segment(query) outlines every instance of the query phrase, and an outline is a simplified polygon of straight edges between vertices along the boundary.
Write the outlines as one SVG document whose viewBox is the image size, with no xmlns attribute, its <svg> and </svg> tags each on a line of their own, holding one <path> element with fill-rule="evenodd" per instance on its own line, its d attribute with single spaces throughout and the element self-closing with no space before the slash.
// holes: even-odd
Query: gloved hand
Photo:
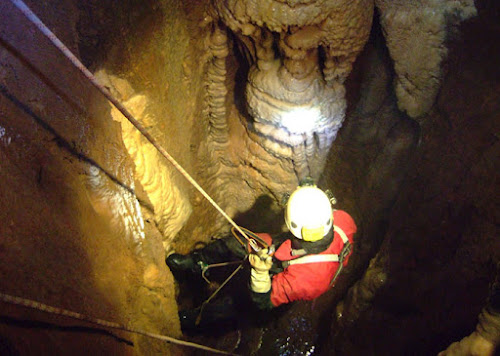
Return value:
<svg viewBox="0 0 500 356">
<path fill-rule="evenodd" d="M 268 255 L 268 250 L 264 248 L 259 255 L 255 254 L 249 254 L 249 261 L 252 267 L 251 272 L 251 281 L 250 285 L 252 290 L 257 293 L 267 293 L 271 288 L 271 280 L 269 272 L 272 266 L 272 257 Z"/>
</svg>

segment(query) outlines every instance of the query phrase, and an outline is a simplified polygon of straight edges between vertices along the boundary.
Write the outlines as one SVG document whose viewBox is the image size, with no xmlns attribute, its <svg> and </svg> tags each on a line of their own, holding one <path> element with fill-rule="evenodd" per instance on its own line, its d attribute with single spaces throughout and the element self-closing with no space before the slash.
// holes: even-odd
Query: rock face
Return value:
<svg viewBox="0 0 500 356">
<path fill-rule="evenodd" d="M 121 124 L 122 138 L 128 153 L 135 163 L 135 174 L 145 191 L 155 214 L 155 221 L 163 237 L 163 246 L 168 249 L 171 241 L 186 222 L 191 212 L 191 207 L 186 193 L 181 191 L 174 183 L 172 177 L 173 168 L 157 150 L 113 105 L 111 112 L 113 119 Z M 127 81 L 108 74 L 101 70 L 96 75 L 99 81 L 111 89 L 117 99 L 124 103 L 131 114 L 140 119 L 143 124 L 149 126 L 154 126 L 158 119 L 147 113 L 148 99 L 143 95 L 136 95 Z"/>
<path fill-rule="evenodd" d="M 385 34 L 387 46 L 394 63 L 395 76 L 394 81 L 395 90 L 398 100 L 398 107 L 412 118 L 417 118 L 428 113 L 433 105 L 441 84 L 442 74 L 442 63 L 447 54 L 446 41 L 457 24 L 478 14 L 473 1 L 447 1 L 421 0 L 409 2 L 397 1 L 375 0 L 376 5 L 380 13 L 380 21 Z"/>
<path fill-rule="evenodd" d="M 108 103 L 24 18 L 7 0 L 0 5 L 0 118 L 0 175 L 2 182 L 0 190 L 0 290 L 5 293 L 151 332 L 181 337 L 172 276 L 164 264 L 163 238 L 155 224 L 149 199 L 142 187 L 138 172 L 124 142 L 119 123 L 113 121 Z M 1 303 L 0 354 L 9 355 L 92 353 L 99 354 L 180 354 L 176 348 L 138 335 L 109 331 L 72 320 Z M 74 53 L 79 54 L 79 34 L 75 31 L 80 12 L 73 1 L 28 4 Z"/>
<path fill-rule="evenodd" d="M 308 176 L 318 179 L 322 172 L 327 153 L 345 117 L 345 90 L 343 84 L 351 69 L 352 64 L 368 38 L 373 14 L 373 3 L 369 1 L 318 1 L 294 2 L 268 1 L 263 2 L 249 1 L 216 1 L 214 5 L 221 20 L 237 37 L 250 61 L 246 89 L 248 113 L 251 117 L 245 124 L 257 134 L 250 137 L 279 159 L 291 161 L 295 172 L 299 180 Z"/>
<path fill-rule="evenodd" d="M 27 3 L 231 217 L 254 231 L 282 232 L 280 198 L 308 174 L 335 193 L 340 208 L 352 213 L 359 227 L 353 258 L 333 290 L 312 303 L 298 302 L 266 325 L 266 332 L 250 327 L 236 345 L 223 346 L 242 353 L 395 354 L 436 353 L 474 330 L 500 252 L 497 209 L 499 87 L 498 50 L 491 38 L 498 37 L 499 5 L 494 1 L 422 1 L 323 0 L 159 1 L 66 0 Z M 181 338 L 173 278 L 163 261 L 169 251 L 187 252 L 216 234 L 227 231 L 229 225 L 128 122 L 7 2 L 0 3 L 0 291 L 153 332 Z M 67 354 L 77 347 L 99 354 L 182 354 L 186 350 L 130 334 L 83 328 L 76 331 L 71 321 L 0 303 L 0 354 Z"/>
</svg>

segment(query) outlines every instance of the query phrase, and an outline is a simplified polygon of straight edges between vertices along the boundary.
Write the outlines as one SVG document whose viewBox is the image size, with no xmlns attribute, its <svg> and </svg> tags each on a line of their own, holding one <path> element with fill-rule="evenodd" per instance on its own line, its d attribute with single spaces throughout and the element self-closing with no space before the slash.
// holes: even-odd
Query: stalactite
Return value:
<svg viewBox="0 0 500 356">
<path fill-rule="evenodd" d="M 206 79 L 206 84 L 209 124 L 209 137 L 214 143 L 214 149 L 219 150 L 225 149 L 217 146 L 221 145 L 224 146 L 228 141 L 228 128 L 226 114 L 226 101 L 227 89 L 225 84 L 226 76 L 226 58 L 228 54 L 228 47 L 227 36 L 223 28 L 216 26 L 210 37 L 210 41 L 209 50 L 212 58 L 209 62 Z"/>
<path fill-rule="evenodd" d="M 394 60 L 396 76 L 394 83 L 399 108 L 413 118 L 417 118 L 427 113 L 433 104 L 439 89 L 442 75 L 441 64 L 447 53 L 447 49 L 444 45 L 451 26 L 455 26 L 460 22 L 476 15 L 477 11 L 472 0 L 458 1 L 419 1 L 409 7 L 407 3 L 383 0 L 375 0 L 376 5 L 380 13 L 380 21 L 384 31 L 388 48 L 391 56 Z"/>
</svg>

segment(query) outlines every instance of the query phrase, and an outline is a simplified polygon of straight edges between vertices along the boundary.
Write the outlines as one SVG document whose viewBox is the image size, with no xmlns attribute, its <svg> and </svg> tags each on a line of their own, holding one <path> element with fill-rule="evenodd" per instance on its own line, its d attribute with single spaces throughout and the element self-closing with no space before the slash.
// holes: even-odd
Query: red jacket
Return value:
<svg viewBox="0 0 500 356">
<path fill-rule="evenodd" d="M 309 263 L 290 265 L 282 272 L 275 275 L 272 279 L 271 302 L 275 307 L 283 304 L 298 300 L 311 300 L 316 298 L 328 290 L 331 282 L 339 266 L 339 262 L 319 262 L 315 263 Z M 353 236 L 357 229 L 354 221 L 348 213 L 340 210 L 335 210 L 333 214 L 333 224 L 343 230 L 351 244 L 353 243 Z M 285 261 L 291 260 L 300 257 L 291 255 L 292 249 L 291 240 L 287 240 L 281 244 L 274 255 L 278 260 Z M 344 246 L 343 241 L 336 231 L 334 233 L 334 239 L 328 248 L 319 254 L 339 254 Z M 346 266 L 348 262 L 348 257 L 344 259 L 343 265 Z M 268 234 L 259 234 L 265 239 L 269 236 L 262 236 Z"/>
</svg>

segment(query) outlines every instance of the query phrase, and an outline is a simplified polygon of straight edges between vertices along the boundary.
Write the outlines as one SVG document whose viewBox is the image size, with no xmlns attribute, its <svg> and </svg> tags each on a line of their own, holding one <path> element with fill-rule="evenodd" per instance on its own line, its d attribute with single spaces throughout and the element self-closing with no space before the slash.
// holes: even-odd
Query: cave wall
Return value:
<svg viewBox="0 0 500 356">
<path fill-rule="evenodd" d="M 369 41 L 346 79 L 346 120 L 324 162 L 320 185 L 333 189 L 340 208 L 352 213 L 358 223 L 357 252 L 335 289 L 314 303 L 299 302 L 267 328 L 263 351 L 308 351 L 315 345 L 318 352 L 346 354 L 386 351 L 389 344 L 404 352 L 413 349 L 415 340 L 433 334 L 419 349 L 437 351 L 472 330 L 485 298 L 492 264 L 499 259 L 496 207 L 498 152 L 498 87 L 499 79 L 495 61 L 500 57 L 491 40 L 497 33 L 498 7 L 487 1 L 479 2 L 479 16 L 453 32 L 448 28 L 473 15 L 471 1 L 460 2 L 467 11 L 459 11 L 456 2 L 419 1 L 405 20 L 400 14 L 403 2 L 376 1 L 378 16 Z M 109 105 L 7 1 L 0 4 L 0 188 L 0 291 L 180 338 L 173 278 L 163 262 L 169 251 L 188 252 L 197 243 L 228 229 L 227 222 Z M 294 188 L 299 179 L 293 160 L 280 159 L 280 144 L 266 143 L 249 128 L 243 100 L 249 65 L 235 35 L 219 22 L 208 1 L 67 1 L 26 2 L 65 43 L 131 111 L 186 170 L 191 173 L 229 215 L 237 218 L 263 196 L 271 199 L 255 213 L 239 220 L 253 230 L 281 231 L 282 217 L 278 203 L 282 194 Z M 122 333 L 75 331 L 70 321 L 1 304 L 0 347 L 24 354 L 69 352 L 76 344 L 98 353 L 182 353 L 181 349 Z M 428 27 L 422 26 L 418 44 L 407 52 L 414 23 L 422 23 L 434 4 L 439 10 Z M 308 329 L 295 341 L 288 338 L 298 323 Z M 360 279 L 339 308 L 335 308 L 350 286 Z M 419 66 L 428 52 L 419 49 L 431 49 L 431 61 Z M 412 334 L 395 333 L 410 324 Z M 445 45 L 450 47 L 450 59 L 441 66 L 447 52 Z M 437 302 L 423 304 L 428 298 Z"/>
<path fill-rule="evenodd" d="M 174 294 L 173 278 L 164 263 L 164 243 L 170 230 L 155 221 L 163 221 L 154 212 L 155 197 L 148 196 L 148 177 L 129 154 L 125 130 L 109 104 L 9 2 L 0 3 L 0 192 L 0 291 L 143 330 L 177 337 L 181 336 Z M 180 84 L 184 79 L 173 47 L 181 52 L 182 39 L 189 40 L 183 12 L 166 12 L 173 17 L 163 18 L 165 8 L 155 10 L 151 3 L 146 10 L 151 15 L 144 17 L 144 3 L 135 1 L 121 3 L 118 10 L 113 2 L 41 2 L 27 1 L 28 5 L 64 43 L 94 71 L 112 57 L 122 66 L 108 64 L 112 73 L 120 71 L 125 78 L 127 65 L 141 66 L 125 86 L 130 87 L 128 94 L 132 97 L 153 82 L 158 85 L 150 90 L 169 102 L 172 112 L 161 111 L 162 117 L 169 118 L 159 123 L 168 134 L 168 148 L 177 153 L 184 150 L 190 140 L 190 127 L 170 118 L 184 117 L 191 107 L 177 104 L 187 96 L 186 90 L 168 89 L 168 85 Z M 80 352 L 102 354 L 182 354 L 183 350 L 167 344 L 125 332 L 111 332 L 67 319 L 1 303 L 0 354 L 67 354 Z M 144 35 L 154 36 L 153 25 L 163 30 L 156 41 L 171 41 L 160 57 Z M 163 171 L 164 184 L 174 184 L 170 172 Z M 186 200 L 182 196 L 183 184 L 176 182 L 180 204 Z M 154 81 L 161 65 L 163 81 Z M 164 7 L 178 9 L 177 4 L 165 2 Z M 123 33 L 137 33 L 125 40 Z M 169 60 L 172 66 L 164 66 Z"/>
<path fill-rule="evenodd" d="M 434 354 L 475 330 L 478 314 L 486 303 L 489 285 L 495 277 L 495 266 L 499 259 L 500 244 L 498 225 L 498 161 L 500 147 L 498 143 L 499 78 L 498 61 L 500 53 L 494 44 L 498 34 L 499 7 L 494 1 L 476 2 L 479 15 L 464 23 L 446 38 L 448 57 L 443 63 L 443 83 L 429 113 L 418 118 L 420 131 L 416 148 L 400 167 L 404 170 L 403 180 L 395 181 L 397 174 L 387 174 L 380 162 L 392 159 L 390 134 L 380 147 L 374 137 L 384 133 L 383 122 L 370 127 L 370 119 L 346 124 L 346 140 L 339 141 L 335 163 L 342 167 L 338 182 L 355 196 L 358 191 L 364 198 L 354 203 L 354 209 L 359 212 L 361 250 L 369 256 L 375 254 L 361 280 L 352 287 L 334 314 L 336 318 L 331 330 L 329 348 L 340 354 L 384 354 L 389 341 L 392 352 L 399 354 Z M 351 185 L 345 177 L 357 169 L 350 163 L 353 159 L 368 162 L 368 175 L 354 174 L 356 181 Z M 370 176 L 386 181 L 377 187 L 370 184 Z M 396 183 L 398 187 L 394 199 L 388 203 L 387 198 Z M 342 143 L 353 141 L 365 148 L 360 150 Z M 398 73 L 388 72 L 390 81 Z M 386 117 L 379 110 L 377 120 Z M 378 66 L 374 60 L 370 66 Z"/>
</svg>

